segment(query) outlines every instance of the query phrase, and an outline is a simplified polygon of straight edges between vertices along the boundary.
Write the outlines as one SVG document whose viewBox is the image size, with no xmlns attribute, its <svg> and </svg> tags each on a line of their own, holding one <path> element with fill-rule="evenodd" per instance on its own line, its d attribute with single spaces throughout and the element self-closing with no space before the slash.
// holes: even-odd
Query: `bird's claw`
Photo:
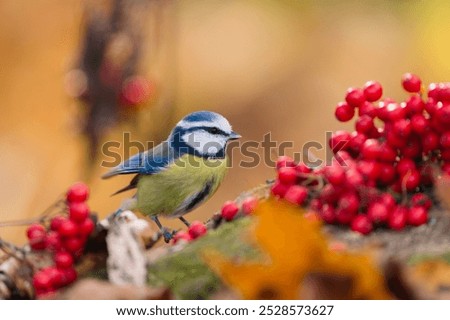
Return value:
<svg viewBox="0 0 450 320">
<path fill-rule="evenodd" d="M 164 236 L 164 240 L 167 244 L 172 239 L 175 232 L 176 231 L 170 231 L 169 229 L 165 228 L 164 227 L 161 231 L 163 238 Z"/>
</svg>

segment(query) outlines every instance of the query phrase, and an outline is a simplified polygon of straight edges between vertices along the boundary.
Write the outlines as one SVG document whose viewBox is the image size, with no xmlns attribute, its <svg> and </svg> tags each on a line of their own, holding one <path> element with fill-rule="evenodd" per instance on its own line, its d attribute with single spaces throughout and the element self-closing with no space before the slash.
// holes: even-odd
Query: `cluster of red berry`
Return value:
<svg viewBox="0 0 450 320">
<path fill-rule="evenodd" d="M 190 225 L 187 232 L 183 231 L 178 231 L 174 236 L 173 240 L 173 244 L 177 244 L 180 240 L 184 241 L 189 242 L 200 237 L 207 233 L 207 228 L 202 222 L 198 221 L 193 221 Z M 228 201 L 223 204 L 220 215 L 223 220 L 228 221 L 232 221 L 238 214 L 240 209 L 236 202 L 232 201 Z M 254 210 L 259 200 L 256 197 L 250 196 L 242 202 L 241 210 L 243 215 L 247 215 L 251 214 Z"/>
<path fill-rule="evenodd" d="M 344 101 L 337 105 L 335 113 L 336 118 L 341 121 L 350 121 L 358 113 L 354 132 L 338 131 L 333 134 L 329 142 L 334 155 L 331 165 L 313 170 L 301 163 L 296 165 L 290 157 L 281 157 L 277 162 L 278 178 L 272 187 L 272 194 L 299 205 L 309 205 L 312 210 L 317 211 L 325 222 L 350 225 L 353 230 L 365 234 L 370 233 L 375 226 L 386 226 L 395 230 L 402 230 L 407 224 L 417 226 L 427 222 L 431 201 L 422 191 L 427 187 L 433 186 L 433 166 L 439 166 L 445 174 L 450 174 L 450 83 L 434 83 L 429 86 L 427 97 L 421 96 L 422 86 L 420 78 L 409 73 L 402 76 L 402 86 L 410 94 L 406 101 L 398 103 L 388 98 L 376 103 L 382 96 L 382 86 L 376 81 L 368 81 L 363 88 L 349 88 Z M 318 187 L 320 181 L 324 182 L 323 186 Z"/>
<path fill-rule="evenodd" d="M 33 285 L 38 296 L 52 292 L 57 289 L 74 282 L 77 278 L 77 274 L 74 268 L 74 261 L 82 255 L 88 236 L 93 232 L 95 227 L 94 223 L 89 216 L 90 212 L 89 208 L 86 203 L 89 193 L 88 187 L 82 183 L 75 183 L 68 191 L 66 195 L 66 204 L 68 208 L 68 217 L 61 215 L 54 216 L 47 227 L 42 224 L 34 224 L 28 227 L 26 231 L 30 247 L 34 250 L 47 250 L 53 254 L 54 266 L 44 268 L 35 273 L 33 277 Z"/>
</svg>

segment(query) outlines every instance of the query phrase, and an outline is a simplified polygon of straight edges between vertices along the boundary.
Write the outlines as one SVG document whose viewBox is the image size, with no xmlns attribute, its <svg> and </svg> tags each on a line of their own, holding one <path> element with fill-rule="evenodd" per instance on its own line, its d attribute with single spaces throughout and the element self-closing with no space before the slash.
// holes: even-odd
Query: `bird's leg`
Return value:
<svg viewBox="0 0 450 320">
<path fill-rule="evenodd" d="M 178 218 L 188 227 L 190 227 L 190 223 L 182 216 Z"/>
<path fill-rule="evenodd" d="M 162 225 L 157 217 L 158 216 L 152 216 L 151 219 L 156 223 L 162 234 L 166 243 L 167 243 L 173 238 L 173 234 L 166 228 L 162 226 Z"/>
</svg>

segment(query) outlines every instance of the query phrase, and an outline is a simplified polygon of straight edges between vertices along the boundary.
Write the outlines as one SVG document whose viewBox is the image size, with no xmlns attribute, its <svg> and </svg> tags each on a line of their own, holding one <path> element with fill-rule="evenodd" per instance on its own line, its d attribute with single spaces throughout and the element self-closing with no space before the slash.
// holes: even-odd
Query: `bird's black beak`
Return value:
<svg viewBox="0 0 450 320">
<path fill-rule="evenodd" d="M 241 136 L 241 135 L 233 131 L 232 131 L 229 136 L 229 140 L 236 140 L 242 137 Z"/>
</svg>

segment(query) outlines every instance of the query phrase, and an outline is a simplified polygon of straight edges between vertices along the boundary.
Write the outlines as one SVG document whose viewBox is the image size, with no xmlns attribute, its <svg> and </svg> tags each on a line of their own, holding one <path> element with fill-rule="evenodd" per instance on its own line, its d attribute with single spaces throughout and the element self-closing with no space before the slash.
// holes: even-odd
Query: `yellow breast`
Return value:
<svg viewBox="0 0 450 320">
<path fill-rule="evenodd" d="M 228 165 L 228 158 L 210 160 L 190 155 L 184 155 L 178 159 L 166 169 L 156 174 L 141 177 L 138 183 L 137 194 L 137 207 L 143 214 L 152 216 L 155 215 L 178 217 L 192 210 L 200 204 L 211 197 L 219 186 L 226 172 Z"/>
</svg>

